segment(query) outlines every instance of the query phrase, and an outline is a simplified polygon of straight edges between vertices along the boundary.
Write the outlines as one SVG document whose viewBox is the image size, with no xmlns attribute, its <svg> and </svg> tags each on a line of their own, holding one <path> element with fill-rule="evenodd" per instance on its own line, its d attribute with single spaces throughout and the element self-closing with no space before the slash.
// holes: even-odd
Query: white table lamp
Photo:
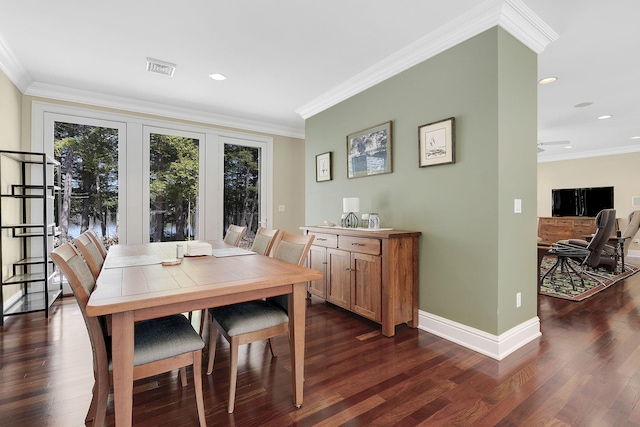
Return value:
<svg viewBox="0 0 640 427">
<path fill-rule="evenodd" d="M 357 228 L 359 223 L 358 217 L 355 214 L 355 212 L 359 212 L 359 198 L 355 197 L 350 197 L 348 198 L 343 198 L 343 212 L 348 213 L 343 222 L 343 226 L 349 228 Z"/>
</svg>

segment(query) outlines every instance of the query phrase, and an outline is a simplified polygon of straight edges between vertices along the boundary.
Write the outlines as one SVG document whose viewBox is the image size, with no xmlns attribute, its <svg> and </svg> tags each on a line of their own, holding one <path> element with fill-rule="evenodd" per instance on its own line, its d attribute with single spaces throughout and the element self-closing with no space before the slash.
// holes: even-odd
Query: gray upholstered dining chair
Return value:
<svg viewBox="0 0 640 427">
<path fill-rule="evenodd" d="M 203 341 L 182 314 L 137 322 L 134 326 L 134 359 L 133 380 L 141 379 L 179 368 L 182 384 L 186 387 L 186 366 L 193 365 L 194 384 L 198 417 L 201 426 L 206 426 L 202 389 L 201 364 Z M 111 380 L 111 345 L 105 318 L 86 316 L 86 306 L 96 285 L 93 275 L 85 261 L 75 247 L 69 243 L 65 243 L 51 251 L 51 258 L 69 282 L 82 313 L 88 332 L 93 354 L 94 383 L 92 400 L 85 421 L 101 427 L 104 422 Z"/>
<path fill-rule="evenodd" d="M 73 240 L 73 244 L 78 248 L 96 280 L 102 268 L 105 259 L 102 255 L 97 245 L 87 232 L 84 232 L 74 239 Z"/>
<path fill-rule="evenodd" d="M 102 239 L 100 239 L 95 231 L 91 229 L 88 229 L 85 233 L 93 240 L 99 250 L 101 254 L 103 259 L 106 258 L 107 252 L 108 251 L 104 244 Z"/>
<path fill-rule="evenodd" d="M 246 231 L 246 226 L 242 227 L 235 225 L 231 224 L 228 229 L 224 237 L 224 242 L 235 246 L 239 246 L 242 239 Z"/>
<path fill-rule="evenodd" d="M 261 227 L 257 230 L 251 249 L 251 251 L 255 252 L 262 255 L 268 255 L 273 245 L 275 238 L 280 230 L 276 229 L 270 229 Z"/>
<path fill-rule="evenodd" d="M 209 309 L 210 326 L 209 331 L 209 357 L 207 375 L 211 374 L 213 370 L 217 337 L 219 333 L 230 343 L 230 370 L 228 412 L 232 413 L 234 409 L 237 379 L 238 357 L 238 346 L 267 339 L 273 357 L 276 357 L 273 339 L 277 336 L 288 334 L 289 328 L 286 306 L 287 294 L 279 297 L 241 303 Z M 315 236 L 311 235 L 298 235 L 286 232 L 279 232 L 276 237 L 272 251 L 272 257 L 296 265 L 303 265 Z"/>
<path fill-rule="evenodd" d="M 251 251 L 255 252 L 261 255 L 268 255 L 272 247 L 275 238 L 280 230 L 276 229 L 270 229 L 261 227 L 257 230 L 251 249 Z M 225 235 L 225 242 L 232 244 L 233 240 L 239 243 L 242 236 L 246 232 L 246 227 L 239 227 L 231 225 L 229 229 L 226 237 Z M 199 332 L 201 336 L 204 329 L 204 324 L 206 316 L 205 310 L 201 311 Z M 192 313 L 189 313 L 189 319 L 192 319 Z M 236 227 L 236 230 L 232 231 L 231 227 Z M 227 236 L 229 236 L 229 242 L 227 242 Z M 231 236 L 230 233 L 236 233 Z M 238 233 L 240 237 L 237 237 Z"/>
</svg>

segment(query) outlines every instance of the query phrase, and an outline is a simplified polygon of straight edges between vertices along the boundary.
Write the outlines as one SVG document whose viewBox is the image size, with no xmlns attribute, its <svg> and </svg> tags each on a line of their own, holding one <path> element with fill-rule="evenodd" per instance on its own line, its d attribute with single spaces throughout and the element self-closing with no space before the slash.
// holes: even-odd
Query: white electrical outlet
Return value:
<svg viewBox="0 0 640 427">
<path fill-rule="evenodd" d="M 516 295 L 516 306 L 517 308 L 521 307 L 521 294 L 519 291 Z"/>
<path fill-rule="evenodd" d="M 280 212 L 284 212 L 285 210 L 285 205 L 279 205 L 278 207 L 278 211 Z"/>
</svg>

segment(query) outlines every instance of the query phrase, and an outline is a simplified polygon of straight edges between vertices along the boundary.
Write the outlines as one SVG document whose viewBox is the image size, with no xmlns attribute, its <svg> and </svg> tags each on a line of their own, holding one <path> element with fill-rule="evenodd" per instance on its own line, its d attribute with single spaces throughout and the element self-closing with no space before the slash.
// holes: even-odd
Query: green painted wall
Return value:
<svg viewBox="0 0 640 427">
<path fill-rule="evenodd" d="M 536 256 L 534 244 L 536 233 L 536 56 L 502 29 L 493 28 L 308 119 L 306 125 L 306 224 L 321 224 L 325 220 L 340 220 L 343 197 L 360 197 L 361 212 L 379 212 L 383 227 L 421 231 L 419 306 L 421 310 L 497 335 L 536 316 Z M 346 179 L 346 134 L 392 120 L 393 173 L 357 179 Z M 456 120 L 456 164 L 418 168 L 418 126 L 454 116 Z M 333 151 L 333 181 L 315 183 L 315 154 Z M 522 199 L 524 213 L 517 215 L 512 212 L 515 197 Z M 522 308 L 515 309 L 516 292 L 522 292 Z"/>
</svg>

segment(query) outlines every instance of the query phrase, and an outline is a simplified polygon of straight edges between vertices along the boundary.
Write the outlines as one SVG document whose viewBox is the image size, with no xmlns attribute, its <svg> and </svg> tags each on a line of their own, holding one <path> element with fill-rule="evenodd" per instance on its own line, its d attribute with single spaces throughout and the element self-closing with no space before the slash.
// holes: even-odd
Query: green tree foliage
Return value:
<svg viewBox="0 0 640 427">
<path fill-rule="evenodd" d="M 224 175 L 224 230 L 228 229 L 229 225 L 233 224 L 247 227 L 249 236 L 255 234 L 260 220 L 259 215 L 259 149 L 255 148 L 229 144 L 225 144 L 224 157 L 225 170 Z"/>
<path fill-rule="evenodd" d="M 76 124 L 56 122 L 54 129 L 54 153 L 57 160 L 61 162 L 62 172 L 63 193 L 61 211 L 60 226 L 63 240 L 69 239 L 68 230 L 70 218 L 80 214 L 80 232 L 87 230 L 91 219 L 100 224 L 102 235 L 106 236 L 107 216 L 118 211 L 118 175 L 117 171 L 118 157 L 118 131 L 114 129 Z"/>
<path fill-rule="evenodd" d="M 199 164 L 199 154 L 198 141 L 190 138 L 152 134 L 150 144 L 150 208 L 151 212 L 150 231 L 150 241 L 184 240 L 193 237 L 194 229 L 189 230 L 189 226 L 195 224 L 196 210 L 198 200 Z M 175 233 L 172 228 L 167 229 L 167 225 L 175 225 Z"/>
</svg>

